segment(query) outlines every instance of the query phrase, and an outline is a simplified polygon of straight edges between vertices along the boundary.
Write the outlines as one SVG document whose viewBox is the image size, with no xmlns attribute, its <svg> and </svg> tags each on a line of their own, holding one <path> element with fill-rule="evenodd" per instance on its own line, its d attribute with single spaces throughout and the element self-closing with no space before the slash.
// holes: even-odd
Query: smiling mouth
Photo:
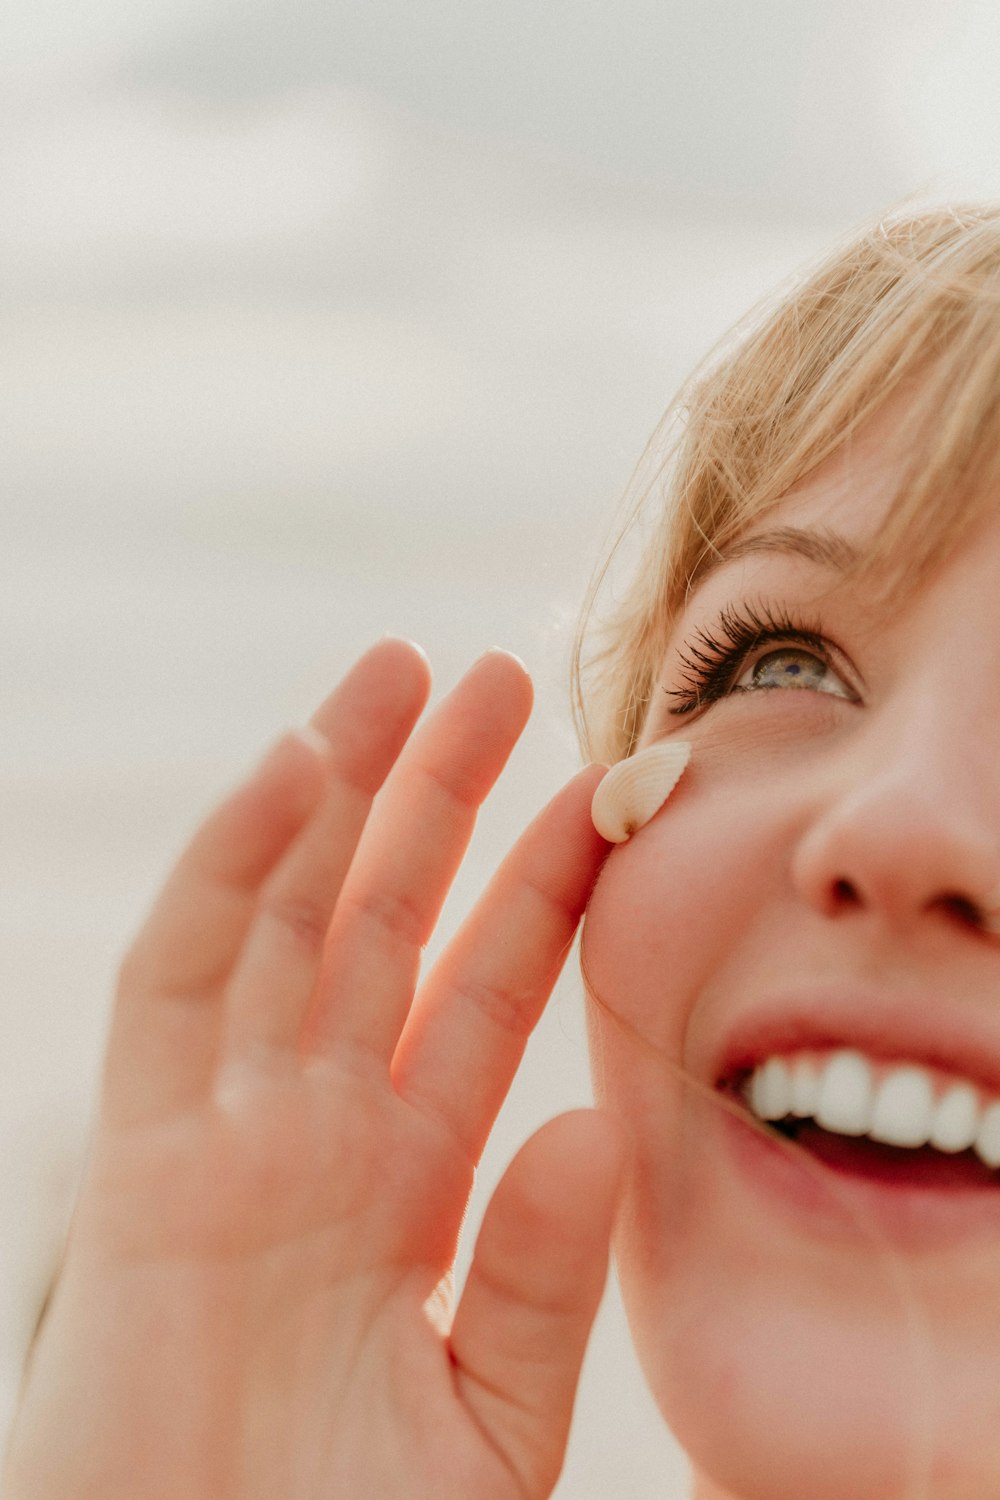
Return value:
<svg viewBox="0 0 1000 1500">
<path fill-rule="evenodd" d="M 707 1069 L 708 1081 L 729 1104 L 720 1123 L 730 1163 L 745 1191 L 786 1215 L 801 1233 L 857 1248 L 859 1234 L 866 1244 L 871 1231 L 888 1237 L 894 1248 L 922 1256 L 978 1242 L 996 1244 L 1000 1231 L 1000 1028 L 964 1011 L 945 1028 L 934 995 L 801 987 L 761 1002 L 728 1032 Z"/>
<path fill-rule="evenodd" d="M 813 1120 L 790 1119 L 776 1122 L 756 1122 L 764 1129 L 795 1143 L 838 1174 L 868 1181 L 890 1189 L 917 1188 L 952 1192 L 966 1190 L 995 1191 L 1000 1184 L 1000 1174 L 986 1165 L 971 1149 L 952 1154 L 943 1153 L 929 1144 L 916 1148 L 894 1146 L 862 1137 L 850 1137 L 826 1130 Z"/>
<path fill-rule="evenodd" d="M 759 1130 L 791 1142 L 842 1177 L 890 1189 L 993 1192 L 1000 1182 L 1000 1096 L 995 1088 L 943 1066 L 911 1057 L 884 1058 L 847 1046 L 799 1045 L 765 1048 L 755 1058 L 732 1064 L 716 1085 L 756 1122 Z"/>
</svg>

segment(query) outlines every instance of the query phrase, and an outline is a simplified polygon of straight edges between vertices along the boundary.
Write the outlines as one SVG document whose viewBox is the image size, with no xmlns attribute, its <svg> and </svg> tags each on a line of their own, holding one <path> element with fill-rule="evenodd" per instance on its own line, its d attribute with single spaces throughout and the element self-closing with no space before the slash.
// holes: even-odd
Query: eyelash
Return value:
<svg viewBox="0 0 1000 1500">
<path fill-rule="evenodd" d="M 685 650 L 678 653 L 683 672 L 684 689 L 665 690 L 668 697 L 679 700 L 669 711 L 671 715 L 687 715 L 729 694 L 738 669 L 752 649 L 772 641 L 795 642 L 815 653 L 821 660 L 832 666 L 833 660 L 825 637 L 816 628 L 793 621 L 788 615 L 767 605 L 756 608 L 749 604 L 723 607 L 717 624 L 727 643 L 722 642 L 706 630 L 699 628 Z"/>
</svg>

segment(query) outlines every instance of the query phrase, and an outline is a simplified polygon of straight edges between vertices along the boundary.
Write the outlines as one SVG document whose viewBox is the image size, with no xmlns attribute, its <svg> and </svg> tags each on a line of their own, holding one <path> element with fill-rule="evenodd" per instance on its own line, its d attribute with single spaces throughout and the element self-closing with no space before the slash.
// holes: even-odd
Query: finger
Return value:
<svg viewBox="0 0 1000 1500">
<path fill-rule="evenodd" d="M 104 1066 L 103 1103 L 121 1121 L 182 1106 L 205 1088 L 215 1062 L 221 993 L 250 918 L 258 885 L 307 820 L 322 796 L 324 776 L 318 740 L 293 732 L 278 743 L 245 784 L 230 795 L 202 825 L 178 863 L 122 963 Z"/>
<path fill-rule="evenodd" d="M 398 1092 L 420 1110 L 444 1121 L 470 1159 L 476 1162 L 520 1062 L 526 1044 L 563 965 L 598 870 L 609 846 L 593 827 L 589 807 L 603 768 L 590 767 L 572 780 L 538 816 L 507 857 L 479 903 L 422 986 L 393 1061 L 393 1081 Z"/>
<path fill-rule="evenodd" d="M 402 642 L 384 641 L 362 657 L 314 719 L 314 729 L 285 736 L 257 771 L 206 820 L 180 859 L 122 965 L 105 1069 L 105 1105 L 134 1117 L 178 1107 L 204 1092 L 216 1064 L 222 1023 L 222 998 L 257 907 L 260 887 L 325 798 L 328 775 L 325 758 L 334 752 L 316 730 L 335 728 L 337 706 L 349 726 L 375 683 L 402 679 L 401 694 L 427 694 L 428 672 L 422 653 Z"/>
<path fill-rule="evenodd" d="M 625 1160 L 624 1140 L 613 1121 L 595 1111 L 578 1111 L 549 1122 L 522 1148 L 502 1180 L 487 1211 L 450 1337 L 458 1392 L 519 1481 L 524 1496 L 549 1495 L 561 1469 L 585 1347 L 606 1281 L 610 1238 Z"/>
<path fill-rule="evenodd" d="M 373 798 L 399 755 L 425 703 L 431 685 L 425 658 L 406 642 L 386 640 L 370 654 L 314 715 L 313 724 L 322 730 L 328 744 L 326 793 L 311 820 L 261 889 L 252 924 L 228 992 L 225 1049 L 227 1060 L 260 1057 L 264 1052 L 298 1051 L 305 1016 L 315 989 L 331 915 L 371 808 Z"/>
<path fill-rule="evenodd" d="M 306 1047 L 319 1053 L 351 1048 L 384 1066 L 390 1059 L 414 993 L 421 956 L 472 833 L 478 809 L 504 765 L 529 715 L 533 690 L 522 664 L 506 653 L 493 650 L 480 659 L 412 737 L 373 810 L 332 919 L 316 1003 L 307 1025 Z"/>
</svg>

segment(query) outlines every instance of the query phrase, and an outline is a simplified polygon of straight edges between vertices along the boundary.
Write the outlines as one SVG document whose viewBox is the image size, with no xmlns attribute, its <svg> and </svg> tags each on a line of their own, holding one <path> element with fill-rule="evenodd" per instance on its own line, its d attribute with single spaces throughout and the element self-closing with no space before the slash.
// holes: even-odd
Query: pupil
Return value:
<svg viewBox="0 0 1000 1500">
<path fill-rule="evenodd" d="M 777 685 L 781 683 L 797 687 L 819 686 L 826 671 L 826 664 L 809 653 L 795 648 L 785 648 L 767 654 L 755 665 L 753 676 L 755 685 Z"/>
</svg>

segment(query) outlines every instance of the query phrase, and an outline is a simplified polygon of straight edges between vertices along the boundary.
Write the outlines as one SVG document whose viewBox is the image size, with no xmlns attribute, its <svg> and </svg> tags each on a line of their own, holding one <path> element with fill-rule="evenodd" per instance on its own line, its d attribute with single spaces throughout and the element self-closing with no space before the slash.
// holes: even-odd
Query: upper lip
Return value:
<svg viewBox="0 0 1000 1500">
<path fill-rule="evenodd" d="M 995 1016 L 987 1016 L 941 991 L 891 990 L 828 986 L 798 986 L 748 1006 L 719 1039 L 709 1060 L 709 1081 L 719 1088 L 733 1085 L 769 1056 L 809 1048 L 855 1048 L 878 1060 L 917 1062 L 965 1077 L 986 1091 L 1000 1096 L 1000 1000 Z"/>
</svg>

